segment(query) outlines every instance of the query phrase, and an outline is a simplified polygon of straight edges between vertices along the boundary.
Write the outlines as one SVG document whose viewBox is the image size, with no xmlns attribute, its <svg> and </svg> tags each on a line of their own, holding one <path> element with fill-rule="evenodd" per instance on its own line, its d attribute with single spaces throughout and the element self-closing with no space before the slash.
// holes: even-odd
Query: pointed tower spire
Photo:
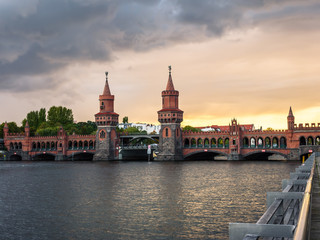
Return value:
<svg viewBox="0 0 320 240">
<path fill-rule="evenodd" d="M 110 96 L 111 94 L 108 82 L 108 72 L 105 72 L 106 76 L 106 81 L 103 93 L 102 95 L 106 96 Z"/>
<path fill-rule="evenodd" d="M 288 130 L 293 131 L 294 129 L 294 123 L 295 119 L 293 114 L 291 106 L 290 105 L 289 113 L 287 117 Z"/>
<path fill-rule="evenodd" d="M 173 91 L 175 90 L 174 87 L 171 74 L 171 68 L 172 70 L 171 66 L 168 67 L 169 71 L 169 76 L 166 88 L 166 91 Z"/>
<path fill-rule="evenodd" d="M 293 116 L 293 114 L 291 106 L 290 105 L 289 114 L 288 116 Z"/>
<path fill-rule="evenodd" d="M 29 127 L 29 124 L 27 119 L 25 126 L 25 127 Z"/>
<path fill-rule="evenodd" d="M 5 123 L 4 128 L 8 128 L 8 125 L 6 120 Z"/>
</svg>

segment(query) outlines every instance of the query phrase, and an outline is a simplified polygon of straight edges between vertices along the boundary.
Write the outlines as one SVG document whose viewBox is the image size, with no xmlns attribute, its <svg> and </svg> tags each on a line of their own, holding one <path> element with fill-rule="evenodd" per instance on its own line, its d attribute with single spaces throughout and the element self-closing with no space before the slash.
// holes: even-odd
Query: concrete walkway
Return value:
<svg viewBox="0 0 320 240">
<path fill-rule="evenodd" d="M 314 183 L 312 195 L 312 209 L 311 222 L 311 226 L 310 239 L 313 240 L 319 240 L 320 238 L 320 180 L 319 176 L 320 172 L 320 156 L 316 158 L 316 166 L 314 178 Z"/>
</svg>

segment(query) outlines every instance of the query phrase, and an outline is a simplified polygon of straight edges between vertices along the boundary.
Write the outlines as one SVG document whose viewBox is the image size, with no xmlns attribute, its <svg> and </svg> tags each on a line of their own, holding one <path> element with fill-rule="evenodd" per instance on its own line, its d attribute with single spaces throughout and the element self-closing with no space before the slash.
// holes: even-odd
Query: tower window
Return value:
<svg viewBox="0 0 320 240">
<path fill-rule="evenodd" d="M 168 137 L 168 127 L 167 129 L 166 127 L 165 132 L 166 137 Z"/>
<path fill-rule="evenodd" d="M 104 102 L 102 102 L 102 105 L 104 105 Z"/>
</svg>

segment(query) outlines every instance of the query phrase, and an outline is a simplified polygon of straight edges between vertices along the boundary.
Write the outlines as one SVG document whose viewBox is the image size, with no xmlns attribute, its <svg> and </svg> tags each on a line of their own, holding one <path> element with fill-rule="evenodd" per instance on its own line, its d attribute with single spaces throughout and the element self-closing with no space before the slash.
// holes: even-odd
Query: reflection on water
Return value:
<svg viewBox="0 0 320 240">
<path fill-rule="evenodd" d="M 289 178 L 289 174 L 300 163 L 296 162 L 232 162 L 203 161 L 199 162 L 107 162 L 103 163 L 79 162 L 0 162 L 0 225 L 1 239 L 228 239 L 228 222 L 256 222 L 265 210 L 266 191 L 281 191 L 281 179 Z"/>
</svg>

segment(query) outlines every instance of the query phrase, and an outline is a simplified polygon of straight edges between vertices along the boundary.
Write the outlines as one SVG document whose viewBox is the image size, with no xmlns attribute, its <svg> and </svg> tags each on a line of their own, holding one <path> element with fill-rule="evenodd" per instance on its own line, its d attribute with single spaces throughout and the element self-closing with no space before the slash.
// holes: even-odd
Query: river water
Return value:
<svg viewBox="0 0 320 240">
<path fill-rule="evenodd" d="M 101 163 L 93 162 L 0 162 L 0 239 L 75 239 L 182 239 L 228 239 L 228 222 L 256 222 L 265 210 L 266 196 L 266 191 L 281 191 L 281 179 L 289 178 L 289 174 L 300 164 L 298 162 L 254 161 L 235 162 L 217 161 L 194 161 L 190 162 L 105 162 Z"/>
</svg>

